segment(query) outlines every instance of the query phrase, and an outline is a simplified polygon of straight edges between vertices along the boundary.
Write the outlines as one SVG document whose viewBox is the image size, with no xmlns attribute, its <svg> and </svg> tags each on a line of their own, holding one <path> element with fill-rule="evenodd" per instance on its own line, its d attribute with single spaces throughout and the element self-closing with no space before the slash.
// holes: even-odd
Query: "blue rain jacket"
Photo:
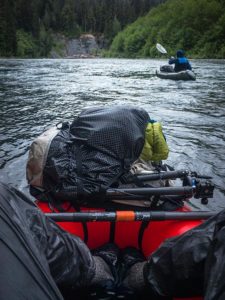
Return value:
<svg viewBox="0 0 225 300">
<path fill-rule="evenodd" d="M 179 57 L 177 58 L 170 58 L 169 60 L 169 64 L 175 64 L 174 69 L 175 72 L 178 72 L 186 70 L 192 70 L 192 69 L 191 65 L 186 57 Z"/>
</svg>

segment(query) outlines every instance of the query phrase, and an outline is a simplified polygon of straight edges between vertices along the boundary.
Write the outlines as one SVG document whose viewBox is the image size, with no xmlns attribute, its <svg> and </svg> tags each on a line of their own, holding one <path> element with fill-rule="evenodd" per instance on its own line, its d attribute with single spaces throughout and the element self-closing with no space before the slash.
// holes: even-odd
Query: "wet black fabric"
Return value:
<svg viewBox="0 0 225 300">
<path fill-rule="evenodd" d="M 139 156 L 144 145 L 146 127 L 149 120 L 149 114 L 144 110 L 129 106 L 127 107 L 116 106 L 112 107 L 91 108 L 83 111 L 73 122 L 69 128 L 62 130 L 53 140 L 50 147 L 44 171 L 44 179 L 43 183 L 46 191 L 50 191 L 50 193 L 54 199 L 72 200 L 78 203 L 88 204 L 91 198 L 98 201 L 105 200 L 104 194 L 106 189 L 117 182 L 118 178 L 129 170 L 131 165 Z"/>
<path fill-rule="evenodd" d="M 63 299 L 58 287 L 69 286 L 81 287 L 89 285 L 95 273 L 95 264 L 92 256 L 86 245 L 77 237 L 73 236 L 59 228 L 54 222 L 47 218 L 32 201 L 17 190 L 0 183 L 0 264 L 1 268 L 0 277 L 0 299 L 20 300 L 29 299 L 35 300 L 46 299 L 50 300 Z"/>
<path fill-rule="evenodd" d="M 205 265 L 205 276 L 204 289 L 205 291 L 204 296 L 204 300 L 224 300 L 225 298 L 225 240 L 225 211 L 222 211 L 218 216 L 214 234 L 213 241 L 209 249 L 207 259 Z"/>
<path fill-rule="evenodd" d="M 204 300 L 220 300 L 225 299 L 225 285 L 224 281 L 225 271 L 225 210 L 211 218 L 199 226 L 177 237 L 169 239 L 162 244 L 152 255 L 145 266 L 144 271 L 146 282 L 152 293 L 158 296 L 167 297 L 184 297 L 200 295 L 204 295 Z"/>
</svg>

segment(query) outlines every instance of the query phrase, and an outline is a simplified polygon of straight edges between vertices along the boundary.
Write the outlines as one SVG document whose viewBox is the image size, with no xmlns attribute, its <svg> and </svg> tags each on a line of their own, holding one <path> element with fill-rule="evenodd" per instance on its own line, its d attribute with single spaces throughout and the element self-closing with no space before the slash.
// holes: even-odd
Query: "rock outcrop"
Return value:
<svg viewBox="0 0 225 300">
<path fill-rule="evenodd" d="M 104 38 L 102 37 L 96 38 L 94 35 L 90 34 L 83 34 L 78 38 L 72 38 L 70 39 L 60 34 L 58 34 L 54 36 L 54 42 L 55 46 L 54 47 L 51 51 L 50 56 L 52 58 L 90 58 L 95 57 L 99 55 L 99 50 L 103 48 L 104 46 Z"/>
</svg>

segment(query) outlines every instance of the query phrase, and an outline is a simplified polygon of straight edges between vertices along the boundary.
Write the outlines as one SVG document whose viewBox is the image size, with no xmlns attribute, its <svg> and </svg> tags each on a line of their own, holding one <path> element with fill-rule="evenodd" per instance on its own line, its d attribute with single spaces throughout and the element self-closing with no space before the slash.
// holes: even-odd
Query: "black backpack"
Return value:
<svg viewBox="0 0 225 300">
<path fill-rule="evenodd" d="M 149 115 L 145 110 L 130 106 L 126 107 L 116 106 L 111 108 L 106 107 L 86 109 L 79 114 L 72 123 L 62 128 L 51 141 L 48 150 L 43 168 L 42 189 L 39 199 L 49 197 L 52 199 L 63 201 L 70 201 L 77 204 L 81 204 L 85 205 L 96 202 L 102 202 L 106 200 L 106 191 L 111 186 L 116 186 L 120 177 L 125 173 L 129 172 L 131 164 L 138 158 L 144 145 L 146 127 L 149 120 Z M 31 193 L 37 198 L 36 187 L 31 184 Z"/>
</svg>

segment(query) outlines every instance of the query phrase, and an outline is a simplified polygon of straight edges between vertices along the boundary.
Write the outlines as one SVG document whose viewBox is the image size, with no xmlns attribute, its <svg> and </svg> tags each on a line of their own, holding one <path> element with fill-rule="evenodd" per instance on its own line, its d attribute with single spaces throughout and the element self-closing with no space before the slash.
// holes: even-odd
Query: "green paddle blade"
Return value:
<svg viewBox="0 0 225 300">
<path fill-rule="evenodd" d="M 167 51 L 161 44 L 157 43 L 156 46 L 157 50 L 161 53 L 163 54 L 167 54 Z"/>
</svg>

